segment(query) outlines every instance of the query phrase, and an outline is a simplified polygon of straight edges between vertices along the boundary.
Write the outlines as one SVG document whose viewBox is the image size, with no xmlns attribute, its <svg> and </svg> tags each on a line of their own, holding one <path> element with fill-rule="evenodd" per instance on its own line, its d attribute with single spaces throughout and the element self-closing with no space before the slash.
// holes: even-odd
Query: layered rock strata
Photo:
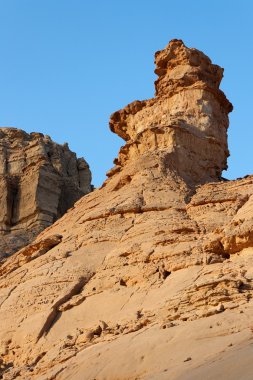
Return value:
<svg viewBox="0 0 253 380">
<path fill-rule="evenodd" d="M 198 50 L 186 48 L 181 40 L 174 40 L 162 51 L 158 51 L 155 56 L 156 72 L 158 78 L 155 83 L 156 91 L 156 97 L 146 101 L 135 101 L 111 116 L 110 123 L 111 130 L 127 141 L 126 145 L 119 151 L 119 156 L 115 161 L 115 167 L 107 174 L 110 176 L 119 171 L 130 161 L 149 155 L 160 155 L 159 161 L 163 160 L 165 168 L 177 174 L 189 184 L 197 184 L 220 179 L 222 171 L 227 168 L 227 158 L 229 154 L 227 144 L 228 113 L 234 108 L 219 88 L 223 73 L 223 69 L 211 63 L 210 59 Z"/>
<path fill-rule="evenodd" d="M 39 133 L 33 133 L 29 134 L 15 128 L 0 128 L 0 232 L 1 236 L 0 249 L 0 257 L 6 257 L 31 241 L 44 229 L 50 225 L 60 217 L 83 195 L 91 192 L 91 175 L 88 164 L 83 158 L 77 159 L 76 154 L 70 151 L 67 144 L 59 145 L 53 142 L 50 137 Z"/>
<path fill-rule="evenodd" d="M 226 168 L 228 113 L 233 108 L 218 87 L 222 76 L 222 69 L 215 65 L 201 52 L 185 47 L 182 41 L 172 40 L 164 50 L 156 54 L 157 75 L 156 98 L 142 102 L 134 102 L 111 116 L 110 128 L 126 140 L 126 144 L 121 150 L 108 179 L 101 188 L 82 198 L 59 220 L 39 235 L 35 241 L 12 256 L 0 268 L 1 303 L 0 310 L 1 327 L 2 373 L 3 379 L 77 380 L 170 379 L 201 379 L 211 365 L 228 365 L 232 372 L 226 379 L 244 378 L 233 365 L 238 351 L 247 365 L 243 375 L 251 374 L 250 343 L 252 338 L 253 250 L 253 175 L 237 181 L 226 181 L 221 178 L 221 171 Z"/>
</svg>

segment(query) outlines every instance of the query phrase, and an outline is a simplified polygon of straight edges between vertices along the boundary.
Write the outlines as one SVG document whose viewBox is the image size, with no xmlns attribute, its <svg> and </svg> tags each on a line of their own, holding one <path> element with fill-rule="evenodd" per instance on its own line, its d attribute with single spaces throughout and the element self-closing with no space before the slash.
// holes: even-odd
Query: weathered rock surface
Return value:
<svg viewBox="0 0 253 380">
<path fill-rule="evenodd" d="M 252 284 L 253 278 L 253 175 L 237 181 L 226 181 L 221 178 L 221 171 L 226 167 L 228 114 L 233 108 L 218 87 L 222 76 L 222 69 L 215 65 L 201 52 L 185 47 L 182 41 L 173 40 L 164 50 L 156 54 L 156 72 L 159 76 L 156 85 L 156 98 L 133 103 L 112 115 L 110 122 L 111 129 L 126 140 L 126 144 L 121 150 L 108 179 L 101 188 L 82 198 L 59 220 L 40 234 L 34 242 L 11 257 L 0 268 L 1 277 L 0 304 L 2 367 L 3 379 L 115 380 L 152 379 L 203 379 L 203 371 L 208 371 L 209 379 L 217 379 L 217 372 L 223 370 L 222 379 L 250 379 L 253 368 L 250 358 L 253 320 Z M 237 351 L 246 366 L 239 372 L 235 367 Z M 228 376 L 223 372 L 229 366 Z"/>
<path fill-rule="evenodd" d="M 115 161 L 116 166 L 107 174 L 112 175 L 116 172 L 121 171 L 125 164 L 134 159 L 140 159 L 146 156 L 160 155 L 159 161 L 163 163 L 166 169 L 174 172 L 186 181 L 188 185 L 202 183 L 220 178 L 222 170 L 227 168 L 226 158 L 229 154 L 227 144 L 228 113 L 232 110 L 232 106 L 223 93 L 219 88 L 223 73 L 223 69 L 211 63 L 210 59 L 201 52 L 195 49 L 188 49 L 178 40 L 174 40 L 162 51 L 157 52 L 155 56 L 156 67 L 155 72 L 159 77 L 155 83 L 156 89 L 156 98 L 145 101 L 136 101 L 111 116 L 110 124 L 111 130 L 127 141 L 126 145 L 120 149 L 119 157 Z"/>
<path fill-rule="evenodd" d="M 77 159 L 75 154 L 69 150 L 67 144 L 59 145 L 53 142 L 50 137 L 39 133 L 33 133 L 29 134 L 16 128 L 0 128 L 0 232 L 1 236 L 0 245 L 0 258 L 5 257 L 31 242 L 40 232 L 60 217 L 83 195 L 91 192 L 91 175 L 88 165 L 83 158 Z"/>
</svg>

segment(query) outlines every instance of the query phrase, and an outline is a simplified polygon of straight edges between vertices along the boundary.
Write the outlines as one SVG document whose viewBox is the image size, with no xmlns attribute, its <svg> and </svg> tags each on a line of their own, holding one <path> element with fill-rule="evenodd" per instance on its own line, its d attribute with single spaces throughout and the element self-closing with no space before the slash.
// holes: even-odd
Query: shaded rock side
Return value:
<svg viewBox="0 0 253 380">
<path fill-rule="evenodd" d="M 127 141 L 121 150 L 115 166 L 103 186 L 79 200 L 64 216 L 43 232 L 30 244 L 6 260 L 0 267 L 1 368 L 3 379 L 70 380 L 132 380 L 136 379 L 157 380 L 184 380 L 199 367 L 208 368 L 208 362 L 214 365 L 221 357 L 227 362 L 227 350 L 234 359 L 236 347 L 242 347 L 242 354 L 248 352 L 252 338 L 253 284 L 253 175 L 233 182 L 220 179 L 222 169 L 226 166 L 228 113 L 233 108 L 218 87 L 223 70 L 214 65 L 202 52 L 185 47 L 182 41 L 174 40 L 164 50 L 156 54 L 158 77 L 155 99 L 134 103 L 113 115 L 110 122 L 111 128 Z M 247 373 L 252 373 L 252 365 Z"/>
<path fill-rule="evenodd" d="M 30 242 L 43 230 L 64 214 L 81 196 L 91 191 L 91 175 L 88 164 L 83 158 L 77 159 L 76 154 L 70 151 L 67 144 L 59 145 L 53 142 L 50 137 L 39 133 L 29 133 L 13 128 L 0 128 L 0 232 L 1 236 L 0 249 L 0 259 L 9 255 Z"/>
</svg>

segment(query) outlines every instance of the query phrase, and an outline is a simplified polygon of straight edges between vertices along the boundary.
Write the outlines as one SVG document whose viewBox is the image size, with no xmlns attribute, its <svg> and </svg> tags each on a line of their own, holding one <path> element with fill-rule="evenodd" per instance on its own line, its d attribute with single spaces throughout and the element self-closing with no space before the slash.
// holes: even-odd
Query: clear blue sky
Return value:
<svg viewBox="0 0 253 380">
<path fill-rule="evenodd" d="M 253 132 L 252 125 L 253 89 L 253 0 L 236 0 L 102 0 L 0 0 L 0 106 L 0 125 L 17 127 L 29 131 L 39 131 L 49 135 L 58 143 L 68 142 L 71 148 L 80 156 L 84 156 L 89 163 L 93 174 L 93 183 L 98 187 L 105 178 L 105 172 L 113 166 L 112 162 L 123 142 L 120 138 L 110 132 L 108 125 L 109 115 L 135 99 L 146 99 L 153 96 L 154 92 L 153 82 L 155 78 L 153 60 L 154 52 L 165 47 L 171 38 L 182 38 L 187 45 L 202 50 L 216 63 L 225 68 L 225 76 L 222 83 L 222 88 L 234 106 L 234 110 L 230 117 L 229 141 L 231 156 L 229 160 L 229 170 L 223 175 L 230 179 L 253 173 L 252 154 Z"/>
</svg>

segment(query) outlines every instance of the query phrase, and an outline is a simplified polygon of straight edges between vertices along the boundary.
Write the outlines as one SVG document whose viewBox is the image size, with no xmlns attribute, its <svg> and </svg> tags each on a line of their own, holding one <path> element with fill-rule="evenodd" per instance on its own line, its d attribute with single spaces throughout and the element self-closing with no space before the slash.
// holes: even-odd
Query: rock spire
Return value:
<svg viewBox="0 0 253 380">
<path fill-rule="evenodd" d="M 132 160 L 140 160 L 151 155 L 159 156 L 159 163 L 165 167 L 168 172 L 176 172 L 188 183 L 193 185 L 210 181 L 217 181 L 221 176 L 222 171 L 227 168 L 227 158 L 229 154 L 227 143 L 228 113 L 232 110 L 232 106 L 219 87 L 223 74 L 223 69 L 213 64 L 209 58 L 197 49 L 187 48 L 181 40 L 172 40 L 165 49 L 155 54 L 155 72 L 158 76 L 155 85 L 156 93 L 153 99 L 141 101 L 134 101 L 121 110 L 112 114 L 110 121 L 110 129 L 126 141 L 126 145 L 122 147 L 115 162 L 116 166 L 107 174 L 110 176 L 119 171 Z"/>
</svg>

